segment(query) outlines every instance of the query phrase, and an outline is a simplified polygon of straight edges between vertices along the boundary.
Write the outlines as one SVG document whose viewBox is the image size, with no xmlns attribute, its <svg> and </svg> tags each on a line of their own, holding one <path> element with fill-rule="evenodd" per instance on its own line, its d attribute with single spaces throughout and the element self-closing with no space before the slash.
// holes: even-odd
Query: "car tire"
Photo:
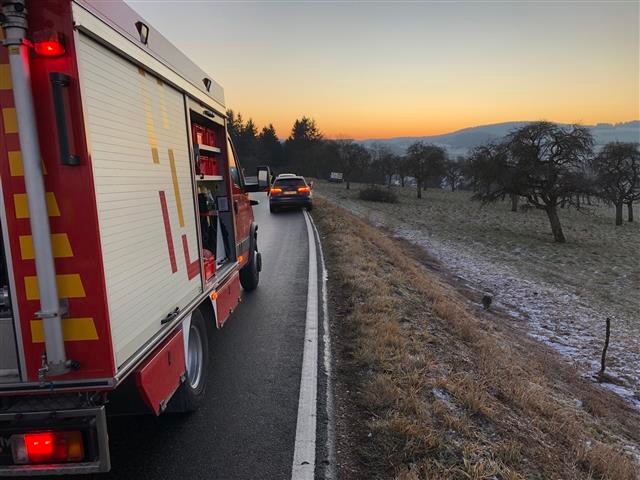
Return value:
<svg viewBox="0 0 640 480">
<path fill-rule="evenodd" d="M 276 207 L 272 205 L 270 205 L 270 213 L 274 214 L 277 213 L 277 207 Z"/>
<path fill-rule="evenodd" d="M 187 361 L 185 379 L 171 399 L 168 406 L 168 412 L 187 413 L 196 411 L 202 404 L 205 398 L 209 355 L 209 343 L 206 325 L 203 315 L 199 310 L 195 310 L 192 314 L 187 343 Z"/>
<path fill-rule="evenodd" d="M 257 288 L 259 281 L 259 275 L 261 264 L 261 260 L 260 253 L 254 248 L 252 259 L 240 270 L 240 282 L 244 290 L 248 291 L 252 291 Z"/>
<path fill-rule="evenodd" d="M 309 213 L 310 212 L 313 210 L 313 206 L 312 204 L 308 204 L 306 207 L 306 209 Z"/>
</svg>

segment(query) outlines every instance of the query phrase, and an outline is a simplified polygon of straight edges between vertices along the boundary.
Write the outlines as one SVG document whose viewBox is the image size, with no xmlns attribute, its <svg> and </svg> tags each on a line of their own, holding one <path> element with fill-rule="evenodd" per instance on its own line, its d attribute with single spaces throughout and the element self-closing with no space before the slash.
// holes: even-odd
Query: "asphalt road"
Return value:
<svg viewBox="0 0 640 480">
<path fill-rule="evenodd" d="M 212 343 L 206 403 L 198 412 L 188 415 L 117 417 L 109 420 L 112 473 L 91 477 L 98 479 L 290 479 L 294 447 L 304 336 L 308 277 L 308 240 L 304 216 L 301 211 L 282 212 L 276 215 L 269 214 L 266 196 L 258 195 L 261 204 L 253 208 L 259 227 L 258 245 L 263 257 L 263 268 L 258 289 L 250 293 L 243 292 L 243 301 L 222 329 L 217 331 Z"/>
</svg>

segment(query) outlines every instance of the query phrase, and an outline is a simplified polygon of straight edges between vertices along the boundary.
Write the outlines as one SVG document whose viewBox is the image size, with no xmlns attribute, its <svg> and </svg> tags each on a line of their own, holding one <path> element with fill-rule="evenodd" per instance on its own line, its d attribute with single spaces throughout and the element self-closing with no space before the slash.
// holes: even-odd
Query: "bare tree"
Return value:
<svg viewBox="0 0 640 480">
<path fill-rule="evenodd" d="M 456 190 L 463 177 L 463 170 L 464 158 L 460 156 L 455 160 L 447 159 L 444 165 L 444 172 L 447 183 L 451 189 L 452 192 Z"/>
<path fill-rule="evenodd" d="M 422 187 L 426 187 L 428 180 L 441 176 L 444 172 L 444 165 L 446 158 L 446 153 L 442 148 L 434 145 L 425 144 L 419 141 L 409 146 L 407 150 L 408 171 L 415 177 L 417 189 L 417 198 L 422 198 Z"/>
<path fill-rule="evenodd" d="M 623 225 L 623 207 L 626 203 L 628 210 L 628 221 L 633 221 L 633 202 L 640 199 L 640 154 L 639 145 L 635 143 L 611 142 L 606 145 L 592 161 L 592 168 L 595 174 L 595 182 L 598 195 L 607 202 L 614 205 L 616 210 L 615 225 Z"/>
<path fill-rule="evenodd" d="M 397 163 L 395 160 L 395 155 L 391 153 L 391 150 L 387 147 L 379 143 L 374 143 L 370 149 L 372 164 L 382 177 L 384 182 L 386 182 L 387 188 L 391 186 L 392 179 L 393 175 L 397 173 Z"/>
<path fill-rule="evenodd" d="M 548 122 L 535 122 L 518 129 L 509 134 L 503 144 L 485 147 L 481 152 L 486 154 L 483 158 L 485 174 L 480 175 L 483 187 L 477 191 L 476 198 L 486 202 L 502 199 L 507 195 L 519 195 L 535 208 L 544 210 L 548 217 L 555 242 L 562 243 L 566 241 L 558 214 L 558 206 L 563 202 L 576 205 L 572 200 L 576 195 L 590 191 L 589 185 L 586 180 L 585 169 L 592 152 L 593 138 L 586 128 L 575 125 L 567 128 Z"/>
<path fill-rule="evenodd" d="M 511 195 L 517 192 L 519 187 L 515 177 L 517 173 L 516 168 L 510 168 L 509 153 L 509 147 L 507 142 L 501 143 L 490 143 L 474 148 L 470 155 L 464 172 L 470 179 L 477 199 L 485 201 L 492 201 L 498 198 L 502 198 L 507 194 Z"/>
<path fill-rule="evenodd" d="M 344 175 L 344 180 L 346 183 L 346 189 L 350 189 L 350 183 L 353 177 L 364 170 L 370 159 L 370 155 L 366 148 L 358 144 L 351 140 L 337 140 L 336 142 L 338 146 L 338 163 Z"/>
<path fill-rule="evenodd" d="M 408 160 L 406 156 L 397 156 L 396 159 L 396 168 L 400 181 L 401 187 L 405 187 L 405 180 L 408 175 L 409 169 L 409 164 Z"/>
</svg>

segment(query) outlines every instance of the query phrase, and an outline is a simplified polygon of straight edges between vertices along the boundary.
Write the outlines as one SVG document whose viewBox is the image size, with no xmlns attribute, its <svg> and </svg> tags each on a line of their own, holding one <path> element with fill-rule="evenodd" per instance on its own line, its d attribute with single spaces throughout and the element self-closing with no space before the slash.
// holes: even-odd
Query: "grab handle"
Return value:
<svg viewBox="0 0 640 480">
<path fill-rule="evenodd" d="M 67 75 L 59 72 L 53 72 L 49 74 L 52 87 L 52 93 L 59 149 L 60 161 L 61 165 L 76 166 L 80 164 L 80 160 L 79 156 L 70 153 L 69 139 L 68 135 L 66 103 L 64 97 L 65 93 L 64 89 L 70 85 L 71 78 Z"/>
</svg>

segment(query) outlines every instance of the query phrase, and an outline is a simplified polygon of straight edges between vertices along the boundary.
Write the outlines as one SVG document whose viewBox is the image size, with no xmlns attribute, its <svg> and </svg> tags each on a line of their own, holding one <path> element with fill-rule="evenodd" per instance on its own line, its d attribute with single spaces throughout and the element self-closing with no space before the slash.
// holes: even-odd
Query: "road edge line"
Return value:
<svg viewBox="0 0 640 480">
<path fill-rule="evenodd" d="M 318 303 L 317 258 L 315 238 L 308 212 L 304 211 L 305 222 L 307 229 L 309 253 L 308 283 L 306 317 L 303 356 L 295 440 L 291 479 L 296 480 L 313 480 L 315 476 L 317 410 L 318 337 Z"/>
<path fill-rule="evenodd" d="M 319 253 L 322 276 L 321 286 L 322 290 L 323 335 L 323 344 L 324 348 L 323 357 L 324 368 L 326 377 L 326 399 L 327 431 L 326 445 L 328 462 L 325 468 L 325 480 L 332 480 L 337 478 L 335 447 L 335 411 L 333 394 L 331 340 L 328 303 L 328 291 L 327 287 L 328 277 L 328 271 L 326 266 L 323 247 L 320 239 L 320 235 L 316 225 L 312 217 L 310 216 L 311 223 L 315 233 Z"/>
</svg>

